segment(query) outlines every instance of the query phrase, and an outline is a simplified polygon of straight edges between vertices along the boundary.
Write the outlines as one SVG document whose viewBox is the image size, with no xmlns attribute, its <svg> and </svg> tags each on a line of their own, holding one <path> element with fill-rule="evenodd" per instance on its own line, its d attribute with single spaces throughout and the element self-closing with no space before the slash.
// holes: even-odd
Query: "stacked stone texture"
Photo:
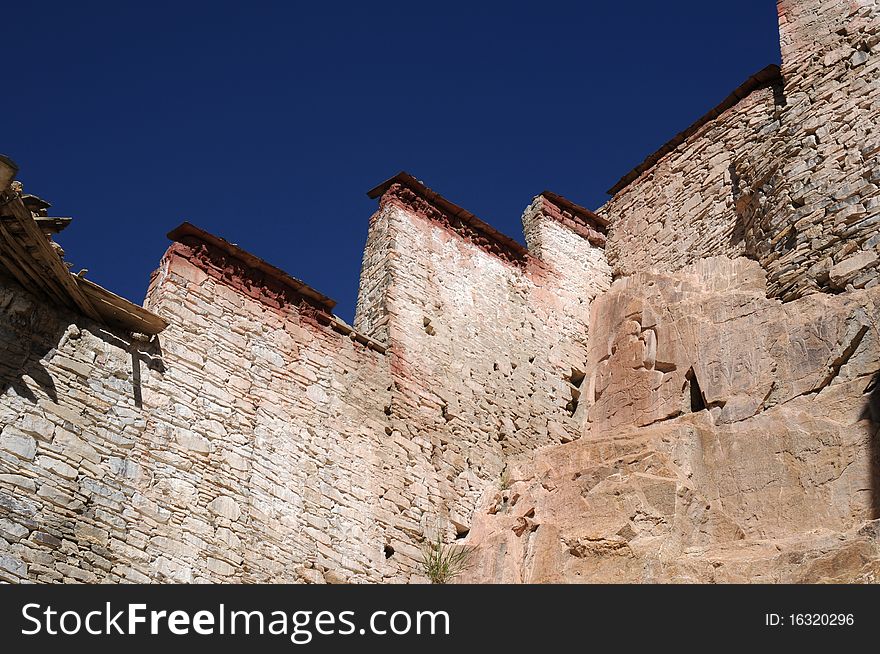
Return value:
<svg viewBox="0 0 880 654">
<path fill-rule="evenodd" d="M 370 499 L 381 476 L 380 436 L 384 438 L 382 403 L 388 384 L 384 355 L 306 317 L 295 307 L 269 307 L 216 280 L 175 245 L 163 262 L 147 303 L 172 321 L 159 346 L 142 343 L 41 303 L 10 283 L 4 283 L 2 301 L 5 346 L 28 349 L 3 400 L 0 441 L 1 577 L 42 581 L 311 581 L 382 578 L 384 555 Z"/>
<path fill-rule="evenodd" d="M 386 336 L 394 351 L 365 344 L 307 298 L 286 297 L 246 264 L 206 243 L 174 243 L 152 281 L 146 305 L 171 323 L 155 342 L 140 341 L 48 304 L 6 278 L 2 285 L 3 395 L 0 440 L 0 577 L 6 581 L 82 582 L 284 582 L 403 581 L 424 579 L 419 562 L 424 537 L 437 531 L 449 536 L 466 533 L 477 498 L 501 476 L 505 454 L 577 437 L 577 423 L 573 420 L 571 366 L 584 367 L 589 300 L 611 281 L 602 253 L 579 235 L 545 217 L 538 200 L 527 214 L 533 240 L 560 254 L 520 266 L 405 207 L 388 203 L 373 221 L 365 262 L 360 316 L 372 335 Z"/>
<path fill-rule="evenodd" d="M 578 438 L 580 429 L 572 416 L 580 393 L 578 372 L 584 372 L 590 301 L 611 282 L 603 251 L 579 234 L 545 214 L 543 197 L 536 199 L 523 216 L 531 252 L 542 252 L 544 257 L 506 258 L 465 238 L 444 224 L 426 217 L 421 207 L 398 203 L 394 189 L 388 193 L 379 212 L 373 217 L 364 260 L 364 272 L 362 290 L 355 327 L 374 337 L 387 334 L 393 396 L 388 410 L 393 438 L 401 439 L 412 451 L 395 475 L 403 482 L 397 507 L 411 519 L 410 530 L 419 530 L 418 519 L 450 520 L 450 534 L 466 534 L 474 504 L 488 483 L 496 483 L 503 472 L 507 455 Z"/>
<path fill-rule="evenodd" d="M 866 288 L 877 284 L 877 264 L 880 257 L 880 191 L 880 133 L 876 122 L 880 103 L 880 6 L 873 0 L 842 0 L 820 3 L 786 0 L 779 3 L 779 13 L 785 101 L 778 133 L 761 152 L 744 153 L 737 164 L 745 181 L 739 202 L 750 207 L 744 214 L 748 252 L 759 260 L 768 272 L 768 288 L 772 294 L 788 299 L 819 290 L 838 292 L 850 287 Z"/>
<path fill-rule="evenodd" d="M 676 271 L 702 257 L 723 254 L 758 259 L 768 273 L 768 293 L 788 300 L 816 291 L 834 292 L 876 284 L 880 242 L 877 231 L 880 220 L 880 135 L 877 130 L 880 26 L 880 9 L 874 0 L 841 0 L 825 2 L 781 0 L 779 6 L 782 59 L 781 80 L 753 93 L 701 128 L 618 193 L 600 210 L 615 226 L 609 238 L 609 260 L 618 276 L 653 267 L 663 271 Z"/>
<path fill-rule="evenodd" d="M 771 85 L 755 91 L 717 118 L 702 125 L 695 133 L 619 192 L 598 211 L 612 223 L 607 249 L 609 261 L 616 276 L 624 276 L 652 267 L 665 271 L 679 270 L 703 257 L 724 254 L 735 256 L 745 254 L 744 228 L 737 219 L 737 193 L 739 181 L 734 164 L 737 157 L 760 146 L 778 130 L 777 94 Z"/>
<path fill-rule="evenodd" d="M 0 277 L 0 580 L 51 582 L 338 582 L 423 581 L 420 546 L 435 534 L 472 545 L 478 552 L 464 579 L 475 581 L 875 581 L 880 570 L 877 431 L 880 424 L 880 288 L 877 281 L 877 4 L 864 0 L 781 1 L 782 73 L 705 122 L 626 185 L 603 207 L 601 220 L 539 195 L 522 216 L 527 250 L 424 189 L 391 184 L 370 221 L 353 332 L 306 289 L 267 278 L 242 255 L 199 239 L 172 244 L 151 283 L 146 306 L 171 323 L 157 339 L 147 340 L 92 322 Z"/>
</svg>

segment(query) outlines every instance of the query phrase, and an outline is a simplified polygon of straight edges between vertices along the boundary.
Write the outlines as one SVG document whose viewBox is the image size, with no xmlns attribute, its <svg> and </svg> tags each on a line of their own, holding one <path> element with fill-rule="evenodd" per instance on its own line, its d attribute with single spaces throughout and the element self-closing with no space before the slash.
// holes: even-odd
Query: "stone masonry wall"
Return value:
<svg viewBox="0 0 880 654">
<path fill-rule="evenodd" d="M 649 268 L 672 272 L 678 270 L 702 257 L 723 254 L 737 256 L 745 251 L 743 228 L 737 223 L 735 195 L 737 180 L 733 162 L 741 153 L 757 147 L 777 129 L 777 94 L 771 85 L 753 92 L 716 119 L 708 122 L 641 176 L 620 191 L 598 211 L 611 222 L 607 256 L 616 276 L 624 276 Z"/>
<path fill-rule="evenodd" d="M 380 210 L 372 219 L 361 285 L 362 295 L 355 327 L 368 333 L 375 324 L 386 324 L 394 395 L 389 411 L 395 435 L 411 444 L 413 451 L 399 475 L 404 484 L 402 512 L 432 528 L 432 522 L 458 536 L 466 534 L 474 504 L 487 485 L 498 484 L 508 455 L 574 439 L 580 435 L 574 414 L 586 359 L 587 324 L 591 299 L 609 285 L 610 277 L 603 250 L 548 215 L 541 197 L 523 215 L 531 250 L 544 252 L 544 260 L 520 253 L 500 253 L 449 226 L 440 210 L 394 187 L 383 197 Z M 379 310 L 363 301 L 373 288 L 384 290 Z M 389 261 L 389 266 L 370 265 L 379 260 Z M 371 270 L 382 276 L 378 281 L 370 278 Z"/>
<path fill-rule="evenodd" d="M 747 254 L 760 261 L 768 273 L 769 293 L 787 300 L 815 291 L 839 292 L 850 286 L 863 289 L 877 283 L 877 264 L 880 257 L 880 192 L 880 134 L 877 127 L 880 114 L 880 58 L 876 55 L 880 38 L 880 6 L 873 0 L 841 0 L 818 3 L 801 0 L 784 0 L 779 3 L 779 13 L 785 100 L 779 131 L 762 148 L 742 153 L 734 164 L 741 180 L 737 201 L 745 231 Z"/>
<path fill-rule="evenodd" d="M 768 274 L 768 294 L 788 300 L 816 291 L 839 292 L 847 287 L 862 288 L 875 284 L 880 257 L 878 175 L 880 168 L 880 137 L 877 132 L 880 65 L 875 53 L 880 42 L 880 9 L 874 0 L 839 0 L 819 3 L 806 0 L 784 0 L 779 3 L 782 60 L 781 83 L 754 91 L 704 125 L 624 187 L 600 211 L 612 224 L 608 247 L 609 259 L 618 277 L 648 268 L 670 273 L 705 256 L 743 254 L 760 262 Z"/>
<path fill-rule="evenodd" d="M 0 325 L 4 353 L 0 465 L 2 577 L 7 580 L 66 581 L 280 582 L 403 581 L 420 579 L 421 542 L 438 529 L 449 537 L 467 534 L 476 498 L 500 479 L 507 455 L 577 438 L 579 431 L 574 417 L 587 354 L 587 321 L 591 299 L 610 284 L 600 234 L 538 197 L 523 216 L 529 242 L 542 259 L 519 252 L 509 258 L 396 202 L 385 202 L 373 221 L 365 259 L 358 319 L 372 335 L 387 336 L 386 346 L 364 338 L 330 314 L 325 306 L 255 267 L 251 256 L 208 235 L 177 237 L 152 280 L 145 306 L 168 320 L 169 327 L 150 343 L 114 332 L 39 300 L 10 280 L 3 280 Z"/>
<path fill-rule="evenodd" d="M 9 581 L 297 581 L 381 580 L 386 567 L 381 532 L 374 519 L 376 486 L 382 478 L 380 445 L 386 437 L 382 407 L 388 384 L 386 357 L 319 323 L 303 306 L 269 306 L 243 292 L 187 248 L 176 243 L 163 260 L 148 303 L 172 321 L 157 345 L 135 341 L 38 301 L 8 279 L 0 287 L 0 321 L 4 350 L 18 357 L 5 357 L 3 400 L 0 413 L 0 577 Z"/>
<path fill-rule="evenodd" d="M 332 315 L 332 301 L 210 234 L 181 238 L 168 249 L 150 286 L 146 306 L 170 323 L 152 340 L 108 328 L 37 297 L 7 277 L 0 277 L 0 580 L 52 582 L 422 582 L 420 547 L 426 536 L 465 539 L 480 550 L 468 579 L 482 581 L 742 581 L 874 580 L 880 572 L 877 430 L 878 300 L 878 5 L 869 0 L 781 0 L 782 74 L 762 78 L 622 186 L 598 216 L 548 192 L 535 198 L 523 215 L 526 249 L 402 173 L 379 188 L 364 258 L 354 330 Z"/>
</svg>

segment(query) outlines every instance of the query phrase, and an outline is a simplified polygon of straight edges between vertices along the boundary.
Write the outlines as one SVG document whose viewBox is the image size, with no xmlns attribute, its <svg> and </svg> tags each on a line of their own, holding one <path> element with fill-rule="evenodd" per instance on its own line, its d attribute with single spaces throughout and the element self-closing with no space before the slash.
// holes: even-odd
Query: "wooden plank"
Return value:
<svg viewBox="0 0 880 654">
<path fill-rule="evenodd" d="M 16 276 L 25 288 L 39 290 L 64 306 L 74 307 L 74 304 L 60 286 L 54 283 L 44 275 L 40 271 L 34 264 L 33 259 L 28 252 L 25 245 L 15 235 L 11 234 L 2 220 L 0 220 L 0 236 L 6 244 L 6 257 L 11 263 L 6 265 L 11 268 L 14 275 L 16 269 L 24 275 L 24 281 L 17 274 Z"/>
<path fill-rule="evenodd" d="M 1 249 L 0 252 L 0 262 L 16 279 L 24 288 L 31 288 L 33 284 L 30 279 L 25 276 L 23 272 L 15 263 L 5 256 Z"/>
<path fill-rule="evenodd" d="M 168 326 L 168 322 L 156 314 L 119 296 L 91 281 L 84 278 L 73 276 L 81 289 L 98 309 L 107 321 L 123 325 L 134 331 L 150 335 L 158 334 Z"/>
<path fill-rule="evenodd" d="M 90 281 L 71 274 L 30 212 L 17 196 L 6 204 L 6 213 L 0 217 L 0 261 L 24 287 L 38 289 L 60 305 L 78 310 L 95 321 L 150 335 L 157 334 L 167 327 L 168 322 L 159 316 L 120 297 Z"/>
<path fill-rule="evenodd" d="M 61 285 L 79 309 L 86 315 L 95 320 L 100 320 L 100 315 L 72 278 L 73 277 L 53 250 L 46 237 L 39 229 L 34 221 L 31 213 L 24 205 L 20 198 L 16 197 L 8 205 L 26 237 L 27 242 L 36 245 L 40 258 L 47 268 L 46 272 L 54 277 Z"/>
<path fill-rule="evenodd" d="M 68 217 L 45 217 L 40 216 L 33 218 L 42 232 L 58 233 L 64 230 L 72 222 L 72 218 Z"/>
</svg>

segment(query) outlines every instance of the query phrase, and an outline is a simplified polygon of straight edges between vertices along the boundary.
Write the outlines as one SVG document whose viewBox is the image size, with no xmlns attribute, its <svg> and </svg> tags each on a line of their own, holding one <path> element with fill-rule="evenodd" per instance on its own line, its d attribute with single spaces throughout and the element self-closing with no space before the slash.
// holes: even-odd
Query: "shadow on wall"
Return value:
<svg viewBox="0 0 880 654">
<path fill-rule="evenodd" d="M 101 336 L 106 342 L 117 345 L 130 353 L 133 400 L 135 407 L 139 409 L 143 409 L 142 382 L 142 363 L 150 370 L 163 373 L 165 369 L 161 344 L 158 336 L 154 336 L 148 341 L 143 341 L 136 339 L 127 342 L 108 332 L 102 330 Z"/>
<path fill-rule="evenodd" d="M 880 441 L 880 403 L 880 372 L 877 372 L 865 389 L 866 404 L 860 418 L 868 421 L 871 438 L 870 442 L 872 473 L 871 477 L 872 485 L 872 500 L 873 518 L 880 518 Z"/>
<path fill-rule="evenodd" d="M 11 386 L 17 395 L 37 403 L 37 398 L 24 377 L 29 377 L 53 402 L 57 402 L 57 391 L 54 381 L 42 362 L 45 357 L 50 356 L 55 344 L 59 343 L 64 333 L 64 329 L 60 327 L 51 334 L 42 333 L 37 336 L 22 325 L 9 324 L 4 321 L 0 323 L 0 395 L 5 394 Z"/>
<path fill-rule="evenodd" d="M 778 173 L 781 161 L 769 161 L 759 156 L 751 160 L 747 155 L 745 159 L 736 158 L 730 163 L 729 172 L 735 220 L 728 245 L 737 246 L 744 242 L 743 256 L 760 261 L 761 249 L 774 234 L 766 234 L 765 215 L 772 204 L 772 199 L 779 191 L 774 189 L 774 183 L 779 185 Z M 787 105 L 783 82 L 779 80 L 771 85 L 775 108 L 774 115 L 777 120 L 777 130 L 780 113 Z M 793 249 L 797 244 L 797 234 L 791 227 L 787 237 L 781 244 L 776 244 L 776 248 Z M 773 138 L 773 134 L 768 132 L 763 138 L 770 142 Z"/>
<path fill-rule="evenodd" d="M 17 321 L 0 321 L 0 397 L 12 388 L 17 395 L 34 403 L 39 401 L 33 389 L 35 383 L 54 403 L 58 403 L 58 390 L 52 376 L 45 366 L 58 350 L 63 350 L 65 346 L 67 327 L 59 325 L 50 331 L 37 331 Z M 136 408 L 142 408 L 142 390 L 141 385 L 142 367 L 163 373 L 164 367 L 161 346 L 157 337 L 148 342 L 125 338 L 104 329 L 98 328 L 89 332 L 113 346 L 129 354 L 131 368 L 132 400 Z M 77 338 L 68 334 L 67 338 Z"/>
</svg>

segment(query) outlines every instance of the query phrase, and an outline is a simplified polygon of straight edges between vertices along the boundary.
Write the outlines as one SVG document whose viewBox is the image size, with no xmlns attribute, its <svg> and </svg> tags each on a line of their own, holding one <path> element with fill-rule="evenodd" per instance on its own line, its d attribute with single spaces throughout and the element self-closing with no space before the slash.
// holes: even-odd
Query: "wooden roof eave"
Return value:
<svg viewBox="0 0 880 654">
<path fill-rule="evenodd" d="M 132 332 L 154 335 L 162 331 L 169 324 L 163 318 L 83 278 L 72 275 L 26 206 L 18 193 L 7 190 L 0 206 L 0 263 L 26 288 L 40 292 L 54 302 L 75 310 L 95 321 L 123 328 Z"/>
</svg>

